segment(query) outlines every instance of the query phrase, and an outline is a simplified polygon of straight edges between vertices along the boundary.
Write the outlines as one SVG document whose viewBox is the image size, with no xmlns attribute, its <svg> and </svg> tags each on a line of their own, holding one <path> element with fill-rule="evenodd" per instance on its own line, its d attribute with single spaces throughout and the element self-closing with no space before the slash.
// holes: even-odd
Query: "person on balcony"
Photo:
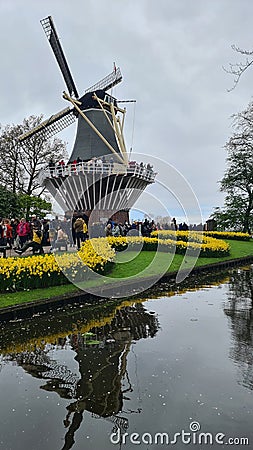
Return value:
<svg viewBox="0 0 253 450">
<path fill-rule="evenodd" d="M 101 174 L 102 170 L 103 163 L 101 158 L 98 158 L 96 161 L 96 170 L 99 174 L 100 172 Z"/>
<path fill-rule="evenodd" d="M 111 173 L 113 171 L 114 165 L 114 161 L 113 157 L 110 157 L 109 163 L 110 171 Z"/>
<path fill-rule="evenodd" d="M 63 173 L 65 168 L 65 164 L 64 160 L 61 160 L 58 164 L 57 168 L 58 174 L 59 176 L 63 176 Z"/>
<path fill-rule="evenodd" d="M 76 167 L 77 165 L 77 160 L 76 159 L 72 161 L 71 166 L 71 172 L 75 174 L 77 173 Z"/>
<path fill-rule="evenodd" d="M 50 175 L 52 177 L 54 176 L 55 168 L 55 161 L 54 163 L 53 159 L 50 159 L 48 167 L 49 167 Z"/>
</svg>

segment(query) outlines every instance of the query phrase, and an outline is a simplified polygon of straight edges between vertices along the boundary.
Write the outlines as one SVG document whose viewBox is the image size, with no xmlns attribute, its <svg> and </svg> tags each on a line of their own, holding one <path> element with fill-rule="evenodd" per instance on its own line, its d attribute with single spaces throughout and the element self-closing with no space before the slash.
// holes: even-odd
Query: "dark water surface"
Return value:
<svg viewBox="0 0 253 450">
<path fill-rule="evenodd" d="M 0 334 L 0 448 L 6 450 L 86 450 L 178 448 L 183 449 L 227 448 L 228 438 L 236 438 L 232 448 L 253 448 L 253 321 L 252 317 L 253 297 L 253 266 L 202 279 L 191 278 L 184 290 L 175 293 L 164 283 L 145 298 L 87 307 L 70 307 L 35 316 L 30 319 L 2 324 Z M 248 438 L 249 444 L 245 445 L 241 438 Z M 165 433 L 162 437 L 156 433 Z"/>
</svg>

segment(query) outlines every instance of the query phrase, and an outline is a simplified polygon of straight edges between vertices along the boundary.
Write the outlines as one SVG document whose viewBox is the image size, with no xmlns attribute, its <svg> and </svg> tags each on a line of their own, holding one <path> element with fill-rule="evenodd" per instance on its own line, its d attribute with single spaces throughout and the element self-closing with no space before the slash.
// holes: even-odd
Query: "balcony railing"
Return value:
<svg viewBox="0 0 253 450">
<path fill-rule="evenodd" d="M 73 176 L 77 175 L 81 173 L 86 174 L 100 174 L 105 176 L 117 174 L 121 174 L 127 176 L 131 176 L 135 177 L 140 178 L 148 182 L 153 183 L 157 173 L 153 171 L 153 169 L 142 165 L 135 162 L 130 162 L 127 164 L 122 164 L 106 162 L 101 164 L 86 162 L 80 162 L 78 163 L 64 163 L 60 163 L 45 169 L 40 173 L 40 181 L 42 182 L 46 179 Z"/>
</svg>

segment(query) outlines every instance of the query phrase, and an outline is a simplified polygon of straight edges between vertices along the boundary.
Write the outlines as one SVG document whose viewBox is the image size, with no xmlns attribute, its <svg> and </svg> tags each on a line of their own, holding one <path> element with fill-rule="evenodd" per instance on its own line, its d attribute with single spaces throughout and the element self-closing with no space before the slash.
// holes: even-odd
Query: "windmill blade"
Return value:
<svg viewBox="0 0 253 450">
<path fill-rule="evenodd" d="M 42 137 L 46 139 L 50 138 L 70 125 L 76 120 L 76 116 L 74 113 L 74 108 L 68 107 L 56 114 L 51 116 L 50 118 L 44 121 L 40 124 L 31 130 L 23 134 L 18 138 L 20 143 L 23 143 L 31 138 L 36 135 Z"/>
<path fill-rule="evenodd" d="M 57 61 L 68 89 L 70 96 L 75 96 L 75 98 L 80 98 L 77 90 L 72 76 L 66 59 L 62 48 L 51 16 L 48 17 L 40 21 Z"/>
<path fill-rule="evenodd" d="M 122 76 L 119 66 L 118 68 L 113 70 L 111 73 L 101 80 L 89 88 L 85 90 L 85 93 L 92 92 L 93 92 L 97 90 L 103 90 L 107 91 L 108 90 L 122 81 Z"/>
</svg>

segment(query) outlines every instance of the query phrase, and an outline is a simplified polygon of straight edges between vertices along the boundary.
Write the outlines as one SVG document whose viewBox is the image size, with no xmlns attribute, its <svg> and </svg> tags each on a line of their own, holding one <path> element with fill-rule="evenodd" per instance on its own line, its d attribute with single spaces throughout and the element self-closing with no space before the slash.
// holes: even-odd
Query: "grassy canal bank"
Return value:
<svg viewBox="0 0 253 450">
<path fill-rule="evenodd" d="M 184 259 L 184 255 L 176 254 L 173 257 L 169 254 L 164 252 L 148 251 L 142 251 L 136 255 L 135 251 L 125 251 L 117 254 L 115 263 L 110 273 L 100 278 L 96 281 L 87 281 L 87 286 L 92 287 L 104 286 L 119 282 L 119 279 L 132 277 L 138 279 L 140 272 L 142 277 L 150 277 L 173 273 L 179 270 L 182 264 L 184 269 L 193 266 L 193 259 L 191 256 Z M 70 283 L 62 285 L 29 290 L 3 293 L 0 294 L 0 309 L 15 305 L 19 305 L 40 300 L 63 296 L 69 296 L 77 294 L 78 292 L 83 293 L 74 285 Z M 226 240 L 230 247 L 230 255 L 222 257 L 199 257 L 196 262 L 195 267 L 214 266 L 218 263 L 248 257 L 253 257 L 253 240 L 248 241 Z"/>
</svg>

